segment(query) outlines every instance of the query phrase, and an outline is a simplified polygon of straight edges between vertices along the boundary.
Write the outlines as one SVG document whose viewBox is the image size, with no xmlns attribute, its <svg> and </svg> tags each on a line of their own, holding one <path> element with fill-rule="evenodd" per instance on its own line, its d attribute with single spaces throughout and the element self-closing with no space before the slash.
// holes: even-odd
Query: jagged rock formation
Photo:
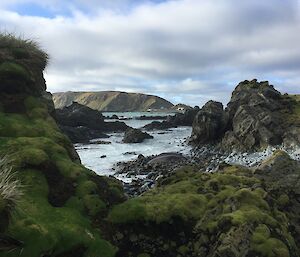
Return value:
<svg viewBox="0 0 300 257">
<path fill-rule="evenodd" d="M 123 201 L 122 187 L 118 181 L 104 177 L 100 177 L 80 164 L 79 158 L 73 146 L 67 137 L 63 135 L 50 114 L 53 110 L 53 104 L 49 104 L 49 96 L 45 92 L 45 83 L 42 73 L 46 63 L 46 54 L 37 48 L 33 42 L 27 41 L 8 35 L 0 35 L 0 156 L 6 156 L 9 161 L 6 167 L 13 167 L 14 172 L 14 180 L 5 179 L 2 165 L 0 174 L 1 178 L 0 209 L 0 257 L 34 257 L 49 256 L 53 257 L 62 256 L 66 257 L 75 256 L 114 256 L 116 250 L 109 242 L 104 239 L 99 225 L 112 205 Z M 16 208 L 7 202 L 8 196 L 15 197 L 19 190 L 23 191 L 16 204 Z M 14 181 L 18 181 L 21 186 L 17 188 Z"/>
<path fill-rule="evenodd" d="M 173 104 L 166 100 L 160 97 L 149 95 L 137 93 L 130 93 L 115 91 L 105 91 L 101 92 L 74 92 L 54 93 L 53 98 L 56 108 L 62 108 L 71 105 L 74 101 L 91 108 L 100 111 L 118 112 L 133 111 L 146 111 L 150 109 L 154 110 L 169 109 L 173 107 Z"/>
<path fill-rule="evenodd" d="M 300 163 L 293 160 L 284 152 L 277 152 L 272 158 L 266 161 L 255 171 L 237 166 L 222 165 L 217 173 L 205 173 L 197 172 L 191 167 L 183 168 L 173 175 L 161 181 L 157 188 L 113 208 L 108 217 L 115 226 L 114 242 L 119 248 L 118 256 L 162 256 L 175 257 L 179 256 L 204 257 L 215 257 L 224 256 L 237 257 L 268 256 L 281 257 L 285 256 L 296 257 L 300 255 L 300 226 L 298 221 L 300 208 L 299 199 Z"/>
<path fill-rule="evenodd" d="M 282 95 L 267 82 L 256 82 L 258 80 L 246 81 L 240 83 L 233 92 L 231 99 L 224 111 L 221 104 L 210 102 L 205 105 L 197 115 L 193 124 L 193 130 L 191 140 L 194 144 L 214 143 L 218 143 L 221 148 L 227 150 L 235 149 L 243 151 L 260 149 L 272 145 L 284 144 L 288 146 L 300 145 L 300 120 L 299 103 L 291 97 L 287 95 Z"/>
<path fill-rule="evenodd" d="M 145 132 L 142 132 L 140 129 L 128 128 L 125 132 L 123 140 L 124 143 L 140 143 L 144 141 L 146 139 L 153 139 L 153 136 L 152 136 Z"/>
<path fill-rule="evenodd" d="M 89 140 L 97 138 L 107 138 L 106 132 L 122 132 L 129 128 L 124 122 L 115 121 L 117 122 L 105 122 L 104 117 L 101 112 L 92 109 L 86 106 L 74 102 L 69 106 L 65 107 L 62 109 L 57 109 L 55 113 L 55 118 L 60 127 L 65 134 L 67 134 L 73 143 L 85 142 L 89 142 Z"/>
</svg>

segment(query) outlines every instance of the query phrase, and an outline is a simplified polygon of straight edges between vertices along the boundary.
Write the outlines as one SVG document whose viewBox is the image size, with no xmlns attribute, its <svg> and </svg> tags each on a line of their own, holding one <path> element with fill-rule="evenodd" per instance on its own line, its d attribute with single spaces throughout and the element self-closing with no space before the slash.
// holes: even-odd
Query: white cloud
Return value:
<svg viewBox="0 0 300 257">
<path fill-rule="evenodd" d="M 66 1 L 44 1 L 43 5 L 55 9 L 68 9 L 72 11 L 72 16 L 57 16 L 53 18 L 22 16 L 6 8 L 13 3 L 3 0 L 0 5 L 0 28 L 22 34 L 26 37 L 32 37 L 38 40 L 51 56 L 51 61 L 46 73 L 47 84 L 50 91 L 82 90 L 116 90 L 141 91 L 165 96 L 170 100 L 181 100 L 188 103 L 200 105 L 209 98 L 226 102 L 230 96 L 230 92 L 240 80 L 256 78 L 263 80 L 269 79 L 281 90 L 293 93 L 300 93 L 300 62 L 299 5 L 297 0 L 275 0 L 269 1 L 247 0 L 243 1 L 227 0 L 180 0 L 157 3 L 142 1 L 136 6 L 136 1 L 116 1 L 112 6 L 112 1 L 87 1 L 77 0 L 68 5 Z M 15 5 L 23 0 L 14 0 Z M 31 0 L 38 4 L 42 1 Z"/>
</svg>

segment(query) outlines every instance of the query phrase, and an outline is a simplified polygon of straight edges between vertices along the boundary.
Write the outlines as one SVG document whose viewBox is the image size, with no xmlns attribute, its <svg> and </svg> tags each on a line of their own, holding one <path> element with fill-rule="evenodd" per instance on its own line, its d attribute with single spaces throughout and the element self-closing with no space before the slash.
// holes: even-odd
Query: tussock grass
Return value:
<svg viewBox="0 0 300 257">
<path fill-rule="evenodd" d="M 18 203 L 22 196 L 23 195 L 22 188 L 20 181 L 16 178 L 16 175 L 12 167 L 11 162 L 8 157 L 0 157 L 0 210 L 6 208 L 6 207 L 11 208 L 12 208 Z"/>
<path fill-rule="evenodd" d="M 44 69 L 47 65 L 49 60 L 49 57 L 47 53 L 41 49 L 41 47 L 37 41 L 30 39 L 26 39 L 20 36 L 17 36 L 11 33 L 4 32 L 0 32 L 0 51 L 4 49 L 9 49 L 13 57 L 17 59 L 29 59 L 40 67 Z M 0 57 L 1 59 L 1 54 Z"/>
</svg>

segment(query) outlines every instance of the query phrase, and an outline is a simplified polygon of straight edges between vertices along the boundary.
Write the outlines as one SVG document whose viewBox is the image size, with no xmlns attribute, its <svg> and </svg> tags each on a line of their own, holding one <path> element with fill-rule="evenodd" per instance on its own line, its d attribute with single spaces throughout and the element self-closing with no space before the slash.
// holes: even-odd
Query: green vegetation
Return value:
<svg viewBox="0 0 300 257">
<path fill-rule="evenodd" d="M 275 238 L 272 238 L 270 234 L 271 234 L 269 229 L 266 225 L 262 224 L 258 225 L 260 226 L 257 226 L 253 234 L 252 239 L 252 249 L 254 250 L 262 256 L 269 257 L 274 257 L 278 256 L 283 257 L 288 257 L 290 256 L 289 251 L 286 245 L 281 241 Z"/>
<path fill-rule="evenodd" d="M 0 95 L 3 99 L 0 110 L 0 156 L 9 156 L 10 166 L 5 165 L 0 161 L 0 215 L 10 207 L 10 213 L 9 220 L 1 220 L 0 232 L 23 243 L 17 247 L 7 245 L 4 251 L 0 246 L 0 257 L 31 257 L 66 255 L 74 249 L 82 249 L 84 257 L 113 257 L 117 249 L 104 239 L 101 230 L 93 225 L 94 219 L 98 219 L 106 213 L 110 203 L 108 195 L 115 194 L 118 185 L 113 181 L 109 183 L 109 179 L 99 178 L 100 184 L 93 182 L 95 174 L 77 162 L 73 147 L 68 138 L 62 134 L 52 117 L 48 113 L 47 100 L 39 95 L 43 88 L 42 71 L 47 63 L 48 57 L 34 42 L 1 34 L 0 39 L 0 89 L 9 96 Z M 15 173 L 12 173 L 10 167 L 14 167 Z M 15 84 L 16 79 L 21 82 Z M 23 82 L 28 83 L 23 86 Z"/>
<path fill-rule="evenodd" d="M 1 158 L 0 159 L 0 213 L 3 211 L 11 211 L 17 204 L 21 198 L 23 194 L 23 192 L 22 187 L 20 182 L 17 178 L 16 174 L 13 170 L 11 164 L 8 159 L 7 157 L 3 157 Z"/>
<path fill-rule="evenodd" d="M 88 217 L 104 212 L 107 204 L 95 193 L 98 189 L 96 184 L 89 179 L 92 173 L 79 164 L 72 162 L 67 148 L 71 146 L 69 141 L 59 131 L 55 123 L 49 115 L 45 119 L 41 119 L 39 115 L 30 115 L 37 109 L 42 110 L 43 116 L 47 113 L 43 105 L 34 105 L 33 102 L 38 103 L 38 99 L 30 98 L 31 101 L 26 100 L 27 114 L 16 114 L 0 113 L 0 134 L 1 138 L 0 153 L 9 154 L 14 159 L 13 163 L 18 171 L 17 177 L 25 187 L 24 195 L 18 207 L 18 211 L 12 217 L 7 233 L 11 236 L 25 242 L 23 250 L 17 249 L 10 252 L 0 254 L 0 256 L 15 256 L 34 257 L 50 251 L 56 254 L 64 252 L 77 246 L 82 245 L 87 248 L 86 256 L 114 256 L 115 249 L 107 242 L 101 238 L 101 233 L 91 226 L 91 221 Z M 75 194 L 60 208 L 54 208 L 48 201 L 49 187 L 44 173 L 48 166 L 58 170 L 60 174 L 72 183 L 78 184 Z"/>
<path fill-rule="evenodd" d="M 16 37 L 15 35 L 7 33 L 0 33 L 0 49 L 1 53 L 5 53 L 0 57 L 5 57 L 5 59 L 12 59 L 16 60 L 25 59 L 30 59 L 34 63 L 38 65 L 43 70 L 47 65 L 48 61 L 48 57 L 47 53 L 42 50 L 37 42 L 33 40 L 27 39 L 20 37 Z M 4 60 L 0 60 L 0 62 Z"/>
<path fill-rule="evenodd" d="M 114 207 L 109 214 L 108 218 L 112 223 L 122 226 L 128 223 L 131 228 L 135 224 L 164 224 L 174 224 L 178 218 L 185 222 L 193 222 L 196 238 L 187 245 L 182 245 L 176 250 L 184 256 L 189 256 L 198 252 L 200 248 L 204 248 L 208 245 L 222 256 L 241 256 L 230 252 L 236 243 L 241 244 L 240 240 L 247 240 L 243 244 L 249 243 L 244 248 L 253 250 L 258 256 L 277 257 L 289 256 L 290 251 L 295 253 L 297 248 L 294 240 L 289 231 L 289 224 L 287 216 L 280 208 L 289 204 L 289 197 L 285 192 L 278 198 L 269 193 L 260 179 L 251 170 L 236 166 L 228 166 L 223 168 L 217 173 L 196 173 L 189 167 L 180 170 L 172 176 L 161 182 L 161 186 L 149 191 L 142 196 L 128 201 Z M 240 236 L 238 230 L 244 231 Z M 204 252 L 202 256 L 209 256 Z"/>
<path fill-rule="evenodd" d="M 9 154 L 14 159 L 13 164 L 18 171 L 17 177 L 25 187 L 24 195 L 18 207 L 18 211 L 13 215 L 7 233 L 11 236 L 25 242 L 23 250 L 17 249 L 7 253 L 0 253 L 0 256 L 12 256 L 37 257 L 51 250 L 55 254 L 61 253 L 80 245 L 87 247 L 86 256 L 114 256 L 115 248 L 101 238 L 101 232 L 91 226 L 92 220 L 88 217 L 102 214 L 106 211 L 107 205 L 97 194 L 98 186 L 89 179 L 92 173 L 81 165 L 73 162 L 67 149 L 71 147 L 69 140 L 61 134 L 52 118 L 47 113 L 46 108 L 38 98 L 26 98 L 27 113 L 23 114 L 16 114 L 0 113 L 0 134 L 1 138 L 0 153 Z M 78 184 L 75 194 L 70 196 L 69 200 L 61 208 L 55 208 L 48 202 L 49 186 L 44 173 L 48 166 L 52 169 L 57 169 L 61 177 L 65 177 L 66 181 Z M 45 119 L 40 118 L 40 114 L 46 115 Z M 0 201 L 1 206 L 3 201 Z"/>
</svg>

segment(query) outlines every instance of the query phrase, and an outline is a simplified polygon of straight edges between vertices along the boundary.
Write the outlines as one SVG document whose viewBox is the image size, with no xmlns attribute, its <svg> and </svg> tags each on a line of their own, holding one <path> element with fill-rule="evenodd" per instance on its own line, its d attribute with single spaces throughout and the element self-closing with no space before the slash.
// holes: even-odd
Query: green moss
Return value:
<svg viewBox="0 0 300 257">
<path fill-rule="evenodd" d="M 125 223 L 136 222 L 140 221 L 144 219 L 146 215 L 146 211 L 145 208 L 139 199 L 131 199 L 126 202 L 122 204 L 115 206 L 111 211 L 108 216 L 108 220 L 111 222 L 119 224 L 120 223 Z"/>
<path fill-rule="evenodd" d="M 287 247 L 281 240 L 274 238 L 270 237 L 270 231 L 269 229 L 266 225 L 262 224 L 258 226 L 257 227 L 253 233 L 251 245 L 252 249 L 256 252 L 261 256 L 270 257 L 288 257 L 290 256 L 289 251 Z"/>
<path fill-rule="evenodd" d="M 183 245 L 178 248 L 178 252 L 184 256 L 186 256 L 189 250 L 187 246 L 185 245 Z"/>
<path fill-rule="evenodd" d="M 36 166 L 40 165 L 45 162 L 49 160 L 48 155 L 41 149 L 31 148 L 27 147 L 18 152 L 18 156 L 16 160 L 17 162 L 21 162 L 23 163 L 19 165 L 31 165 Z"/>
<path fill-rule="evenodd" d="M 101 199 L 100 200 L 98 195 L 87 195 L 83 197 L 83 201 L 85 206 L 88 211 L 89 215 L 94 216 L 97 214 L 100 215 L 104 213 L 106 209 L 106 205 Z"/>
<path fill-rule="evenodd" d="M 277 202 L 278 203 L 280 207 L 286 207 L 289 203 L 290 200 L 288 195 L 286 194 L 281 194 L 278 199 Z"/>
<path fill-rule="evenodd" d="M 82 197 L 89 194 L 95 194 L 97 191 L 97 186 L 94 182 L 90 181 L 84 181 L 82 184 L 81 182 L 77 189 L 77 195 L 81 196 Z"/>
<path fill-rule="evenodd" d="M 66 201 L 65 207 L 75 209 L 79 211 L 80 213 L 84 213 L 85 207 L 83 202 L 82 199 L 76 196 L 72 196 L 72 198 L 71 196 L 67 202 Z"/>
<path fill-rule="evenodd" d="M 73 162 L 70 158 L 69 150 L 72 146 L 69 140 L 61 133 L 56 124 L 47 111 L 47 107 L 39 97 L 27 97 L 24 102 L 26 113 L 22 114 L 0 113 L 0 155 L 10 155 L 13 159 L 13 164 L 17 171 L 17 178 L 21 180 L 25 190 L 24 194 L 15 213 L 10 220 L 9 226 L 6 233 L 15 238 L 24 242 L 24 250 L 16 249 L 10 252 L 1 252 L 1 257 L 12 257 L 16 256 L 25 257 L 38 257 L 50 252 L 55 255 L 65 252 L 80 244 L 87 248 L 85 257 L 107 257 L 114 256 L 116 249 L 109 243 L 102 238 L 100 231 L 92 226 L 92 218 L 106 211 L 106 203 L 95 193 L 96 184 L 88 179 L 92 173 L 81 165 Z M 64 206 L 56 208 L 49 204 L 48 199 L 49 190 L 44 171 L 41 167 L 52 167 L 59 171 L 61 175 L 69 179 L 77 188 L 75 194 L 70 197 Z M 37 169 L 28 169 L 33 167 Z"/>
<path fill-rule="evenodd" d="M 16 63 L 12 62 L 2 62 L 4 63 L 0 64 L 0 79 L 10 79 L 19 80 L 30 81 L 30 75 L 26 69 L 20 65 Z"/>
</svg>

